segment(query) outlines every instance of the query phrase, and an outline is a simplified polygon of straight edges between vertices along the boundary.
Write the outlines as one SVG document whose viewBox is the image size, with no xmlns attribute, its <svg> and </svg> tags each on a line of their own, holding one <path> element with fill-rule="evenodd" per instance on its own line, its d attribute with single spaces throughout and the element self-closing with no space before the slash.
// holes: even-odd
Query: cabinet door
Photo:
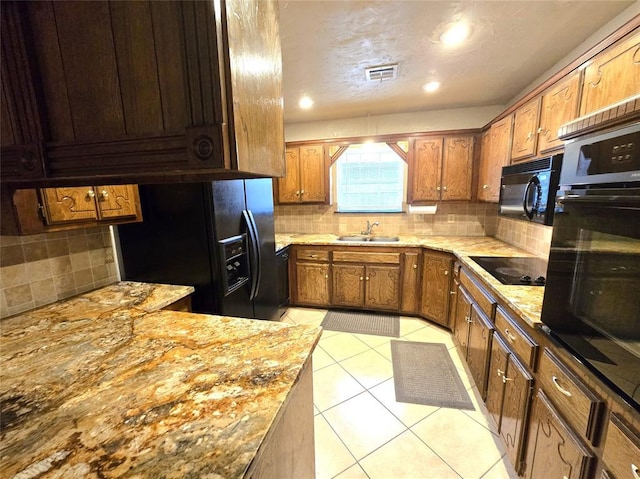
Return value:
<svg viewBox="0 0 640 479">
<path fill-rule="evenodd" d="M 525 479 L 552 478 L 586 479 L 589 475 L 594 457 L 592 453 L 586 448 L 553 407 L 542 390 L 539 390 L 533 411 L 528 433 Z"/>
<path fill-rule="evenodd" d="M 296 263 L 296 298 L 298 303 L 305 304 L 310 304 L 322 306 L 329 306 L 330 297 L 329 293 L 330 289 L 329 265 L 325 263 Z"/>
<path fill-rule="evenodd" d="M 417 313 L 420 302 L 419 290 L 420 280 L 420 272 L 421 254 L 408 252 L 403 254 L 402 259 L 402 294 L 401 311 L 407 313 Z"/>
<path fill-rule="evenodd" d="M 453 333 L 464 354 L 463 355 L 466 359 L 467 353 L 469 326 L 471 319 L 471 299 L 464 287 L 459 286 L 457 291 L 456 300 L 456 309 Z"/>
<path fill-rule="evenodd" d="M 426 317 L 444 326 L 449 327 L 449 319 L 448 310 L 451 285 L 451 275 L 453 260 L 451 255 L 431 252 L 423 252 L 423 259 L 422 284 L 422 299 L 421 314 Z"/>
<path fill-rule="evenodd" d="M 332 269 L 333 279 L 333 291 L 331 304 L 335 305 L 361 307 L 364 305 L 365 271 L 364 266 L 358 265 L 354 265 L 334 264 Z"/>
<path fill-rule="evenodd" d="M 481 135 L 480 142 L 480 163 L 478 181 L 478 191 L 477 195 L 479 200 L 484 201 L 490 201 L 490 184 L 492 180 L 491 174 L 492 170 L 491 155 L 491 134 L 489 129 Z"/>
<path fill-rule="evenodd" d="M 326 198 L 325 189 L 325 173 L 324 148 L 321 144 L 311 146 L 300 147 L 300 165 L 299 169 L 300 179 L 300 197 L 302 202 L 325 202 Z"/>
<path fill-rule="evenodd" d="M 387 310 L 399 310 L 400 306 L 400 270 L 399 266 L 365 266 L 365 305 L 369 308 Z"/>
<path fill-rule="evenodd" d="M 538 129 L 538 152 L 542 154 L 563 146 L 563 141 L 558 139 L 558 131 L 561 125 L 570 121 L 577 117 L 579 93 L 580 89 L 580 73 L 575 73 L 560 82 L 543 95 L 540 119 L 540 126 Z"/>
<path fill-rule="evenodd" d="M 640 33 L 637 29 L 634 33 L 624 38 L 594 58 L 585 68 L 580 111 L 581 116 L 585 115 L 615 103 L 640 92 Z"/>
<path fill-rule="evenodd" d="M 612 412 L 608 425 L 602 458 L 609 477 L 613 479 L 637 479 L 640 475 L 640 438 L 636 432 L 632 430 L 614 413 Z"/>
<path fill-rule="evenodd" d="M 498 431 L 500 430 L 505 384 L 504 377 L 507 367 L 509 352 L 506 346 L 497 334 L 495 335 L 492 342 L 489 364 L 488 375 L 486 400 L 485 401 L 487 409 Z"/>
<path fill-rule="evenodd" d="M 300 202 L 300 183 L 299 160 L 300 152 L 299 148 L 287 148 L 285 154 L 286 176 L 278 179 L 278 203 L 296 203 Z"/>
<path fill-rule="evenodd" d="M 95 193 L 93 187 L 71 187 L 69 188 L 47 188 L 41 190 L 46 222 L 50 225 L 62 224 L 66 223 L 98 219 L 95 197 Z"/>
<path fill-rule="evenodd" d="M 489 187 L 489 192 L 487 196 L 487 201 L 498 202 L 500 193 L 500 182 L 502 174 L 502 167 L 510 164 L 510 158 L 513 123 L 513 114 L 512 114 L 493 124 L 490 129 L 491 141 L 491 166 L 488 183 Z"/>
<path fill-rule="evenodd" d="M 511 162 L 517 162 L 534 156 L 537 151 L 537 132 L 539 121 L 541 98 L 537 97 L 521 107 L 515 112 L 514 117 L 513 136 L 511 152 Z"/>
<path fill-rule="evenodd" d="M 135 217 L 138 213 L 139 202 L 137 185 L 104 185 L 95 187 L 95 196 L 97 200 L 98 212 L 99 219 L 103 220 L 117 218 Z"/>
<path fill-rule="evenodd" d="M 434 201 L 440 199 L 440 187 L 442 174 L 443 142 L 443 137 L 416 139 L 414 147 L 413 170 L 413 176 L 411 201 Z"/>
<path fill-rule="evenodd" d="M 506 372 L 503 376 L 505 386 L 500 433 L 508 455 L 516 470 L 520 471 L 523 449 L 523 439 L 526 428 L 533 383 L 533 378 L 523 366 L 516 360 L 514 356 L 510 354 Z"/>
<path fill-rule="evenodd" d="M 471 200 L 473 156 L 473 149 L 474 137 L 453 137 L 445 139 L 444 146 L 444 153 L 442 167 L 442 189 L 441 200 Z"/>
<path fill-rule="evenodd" d="M 492 337 L 494 329 L 492 325 L 476 307 L 474 303 L 471 309 L 471 320 L 469 330 L 467 361 L 470 371 L 482 398 L 484 398 L 486 393 L 486 384 L 488 363 Z"/>
</svg>

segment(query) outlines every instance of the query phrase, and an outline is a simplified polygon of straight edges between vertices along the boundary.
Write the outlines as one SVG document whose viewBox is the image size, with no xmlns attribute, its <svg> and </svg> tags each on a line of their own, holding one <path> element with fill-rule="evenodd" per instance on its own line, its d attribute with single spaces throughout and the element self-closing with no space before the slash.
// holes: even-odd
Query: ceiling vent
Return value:
<svg viewBox="0 0 640 479">
<path fill-rule="evenodd" d="M 397 78 L 397 74 L 398 64 L 392 64 L 388 65 L 384 65 L 366 68 L 365 73 L 367 81 L 378 81 L 393 80 Z"/>
</svg>

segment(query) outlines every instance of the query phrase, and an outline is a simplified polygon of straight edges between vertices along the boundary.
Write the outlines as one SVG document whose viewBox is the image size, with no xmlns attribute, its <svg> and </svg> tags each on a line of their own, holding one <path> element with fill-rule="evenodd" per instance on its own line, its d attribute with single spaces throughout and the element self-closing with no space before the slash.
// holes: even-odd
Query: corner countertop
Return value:
<svg viewBox="0 0 640 479">
<path fill-rule="evenodd" d="M 0 434 L 1 477 L 29 478 L 68 477 L 209 477 L 218 479 L 243 477 L 317 343 L 322 329 L 255 320 L 159 310 L 194 291 L 191 287 L 122 282 L 0 321 L 0 396 L 2 400 L 2 430 Z"/>
<path fill-rule="evenodd" d="M 488 290 L 522 317 L 525 322 L 532 328 L 541 322 L 540 318 L 545 287 L 537 286 L 504 285 L 488 273 L 469 257 L 474 256 L 511 256 L 515 257 L 535 256 L 526 251 L 494 238 L 481 236 L 433 236 L 399 235 L 399 242 L 351 242 L 339 241 L 337 235 L 327 234 L 276 234 L 276 245 L 281 248 L 289 244 L 345 246 L 383 247 L 422 247 L 453 254 L 459 259 L 461 263 L 475 274 L 481 278 Z"/>
</svg>

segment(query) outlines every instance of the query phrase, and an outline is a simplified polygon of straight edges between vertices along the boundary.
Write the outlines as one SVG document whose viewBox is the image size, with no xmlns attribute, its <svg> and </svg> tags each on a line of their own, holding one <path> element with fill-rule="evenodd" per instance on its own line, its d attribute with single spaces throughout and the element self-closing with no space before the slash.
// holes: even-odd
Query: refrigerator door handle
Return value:
<svg viewBox="0 0 640 479">
<path fill-rule="evenodd" d="M 255 222 L 252 212 L 249 210 L 243 210 L 242 214 L 247 228 L 247 233 L 249 245 L 249 255 L 251 274 L 251 282 L 250 299 L 252 300 L 257 296 L 259 288 L 259 282 L 261 274 L 260 267 L 260 256 L 259 239 Z"/>
</svg>

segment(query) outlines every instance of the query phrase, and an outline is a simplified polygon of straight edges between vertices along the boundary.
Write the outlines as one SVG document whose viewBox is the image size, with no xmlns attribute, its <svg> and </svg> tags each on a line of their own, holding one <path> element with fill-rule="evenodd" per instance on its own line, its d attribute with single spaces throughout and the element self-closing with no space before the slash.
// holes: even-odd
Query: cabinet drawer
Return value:
<svg viewBox="0 0 640 479">
<path fill-rule="evenodd" d="M 636 433 L 628 428 L 613 412 L 610 417 L 603 452 L 602 458 L 609 477 L 613 479 L 636 479 L 640 477 L 640 439 Z"/>
<path fill-rule="evenodd" d="M 546 348 L 540 359 L 538 378 L 542 389 L 571 426 L 577 431 L 597 446 L 596 434 L 602 409 L 603 402 L 596 396 Z"/>
<path fill-rule="evenodd" d="M 299 249 L 296 254 L 296 260 L 319 261 L 329 261 L 329 251 L 324 250 L 304 249 Z"/>
<path fill-rule="evenodd" d="M 538 349 L 538 345 L 523 331 L 517 325 L 507 314 L 501 307 L 497 307 L 495 318 L 495 326 L 500 335 L 504 338 L 510 349 L 514 351 L 518 358 L 533 371 Z"/>
<path fill-rule="evenodd" d="M 460 281 L 470 293 L 474 300 L 490 320 L 494 320 L 494 314 L 497 303 L 495 299 L 487 294 L 476 282 L 464 268 L 460 272 Z"/>
<path fill-rule="evenodd" d="M 400 264 L 400 253 L 371 252 L 351 251 L 333 251 L 333 262 L 346 262 L 369 263 Z"/>
</svg>

